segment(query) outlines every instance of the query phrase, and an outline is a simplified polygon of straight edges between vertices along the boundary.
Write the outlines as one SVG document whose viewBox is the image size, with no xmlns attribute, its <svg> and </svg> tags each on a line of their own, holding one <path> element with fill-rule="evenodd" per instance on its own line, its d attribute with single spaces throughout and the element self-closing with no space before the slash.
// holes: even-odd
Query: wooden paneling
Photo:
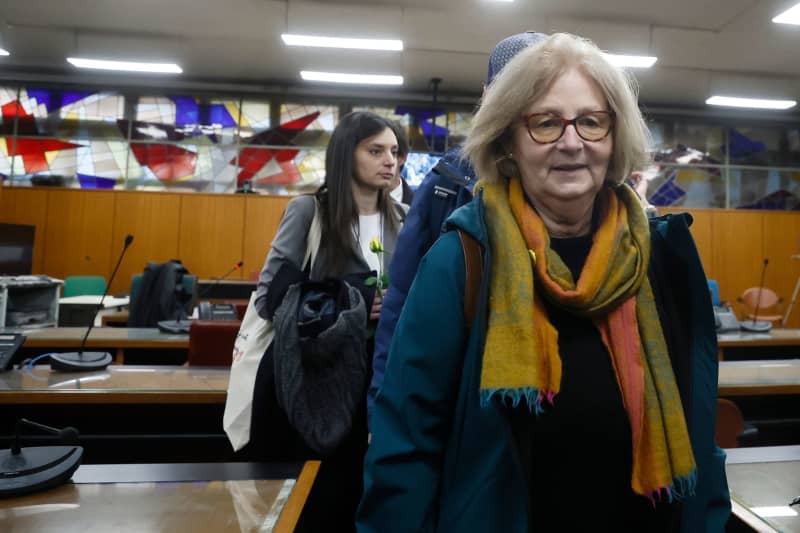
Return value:
<svg viewBox="0 0 800 533">
<path fill-rule="evenodd" d="M 733 303 L 746 288 L 758 285 L 762 268 L 765 251 L 763 237 L 764 213 L 756 211 L 720 210 L 714 213 L 712 222 L 714 239 L 712 266 L 712 271 L 719 284 L 721 299 Z M 734 304 L 734 308 L 738 311 L 738 306 Z"/>
<path fill-rule="evenodd" d="M 182 195 L 178 256 L 190 272 L 202 278 L 215 278 L 224 274 L 243 257 L 243 246 L 245 198 L 239 195 L 209 195 L 197 193 Z M 241 270 L 232 274 L 228 279 L 242 279 Z"/>
<path fill-rule="evenodd" d="M 232 275 L 232 279 L 246 279 L 261 268 L 289 198 L 252 195 L 223 195 L 188 193 L 115 191 L 89 191 L 58 189 L 5 187 L 0 198 L 0 221 L 36 225 L 37 235 L 34 257 L 34 272 L 60 277 L 77 274 L 98 274 L 108 276 L 120 251 L 125 234 L 133 234 L 135 239 L 122 264 L 111 292 L 127 292 L 131 274 L 142 271 L 147 261 L 162 262 L 172 258 L 180 258 L 190 271 L 203 279 L 221 276 L 241 259 L 244 263 L 243 270 Z M 800 253 L 800 213 L 740 210 L 661 208 L 660 213 L 689 211 L 695 219 L 691 229 L 708 277 L 718 281 L 722 299 L 733 303 L 745 288 L 758 285 L 764 257 L 770 258 L 765 284 L 772 288 L 788 302 L 800 271 L 800 261 L 790 259 L 790 255 Z M 789 324 L 800 328 L 800 306 L 799 302 Z"/>
<path fill-rule="evenodd" d="M 33 273 L 40 273 L 44 271 L 45 230 L 47 215 L 47 190 L 43 189 L 5 187 L 3 191 L 2 200 L 0 200 L 0 222 L 35 225 L 35 236 L 32 267 Z"/>
<path fill-rule="evenodd" d="M 794 213 L 768 213 L 770 223 L 764 225 L 764 255 L 770 259 L 765 278 L 764 286 L 772 289 L 784 300 L 782 312 L 786 309 L 791 298 L 792 292 L 800 274 L 800 260 L 793 260 L 790 256 L 800 254 L 800 214 Z M 786 327 L 800 327 L 800 309 L 796 303 Z"/>
<path fill-rule="evenodd" d="M 164 262 L 178 257 L 179 227 L 181 203 L 181 195 L 168 193 L 140 192 L 126 191 L 115 194 L 112 252 L 112 262 L 116 260 L 121 251 L 125 236 L 129 234 L 134 236 L 134 240 L 126 254 L 115 280 L 110 289 L 112 293 L 129 292 L 132 275 L 142 273 L 148 262 Z"/>
<path fill-rule="evenodd" d="M 246 198 L 245 209 L 245 230 L 243 242 L 244 250 L 243 255 L 244 265 L 243 270 L 245 278 L 249 278 L 252 273 L 260 272 L 270 248 L 270 244 L 276 233 L 287 203 L 292 198 L 286 197 L 266 197 L 260 196 L 256 197 L 251 195 Z"/>
<path fill-rule="evenodd" d="M 42 271 L 51 276 L 62 279 L 69 275 L 101 275 L 108 278 L 112 267 L 110 259 L 114 202 L 114 192 L 55 189 L 47 192 L 47 203 L 46 226 L 44 234 L 44 261 Z"/>
</svg>

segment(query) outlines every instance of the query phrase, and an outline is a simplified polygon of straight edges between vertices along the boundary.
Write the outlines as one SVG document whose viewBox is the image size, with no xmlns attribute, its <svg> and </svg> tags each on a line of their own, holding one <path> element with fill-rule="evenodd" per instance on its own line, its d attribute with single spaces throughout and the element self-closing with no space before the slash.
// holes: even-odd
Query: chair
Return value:
<svg viewBox="0 0 800 533">
<path fill-rule="evenodd" d="M 186 304 L 185 311 L 187 316 L 191 315 L 192 310 L 195 305 L 196 301 L 197 277 L 193 275 L 188 274 L 183 276 L 183 287 L 187 294 L 191 295 L 191 297 Z M 132 276 L 131 285 L 129 307 L 131 310 L 135 309 L 137 299 L 139 295 L 141 283 L 143 278 L 143 274 L 135 274 Z"/>
<path fill-rule="evenodd" d="M 189 334 L 188 365 L 193 366 L 221 366 L 230 367 L 232 363 L 232 354 L 235 339 L 242 322 L 233 320 L 227 321 L 195 320 L 191 323 Z"/>
<path fill-rule="evenodd" d="M 63 288 L 63 297 L 67 297 L 87 295 L 102 295 L 106 289 L 106 281 L 103 276 L 85 275 L 79 276 L 69 276 L 65 278 Z"/>
<path fill-rule="evenodd" d="M 768 288 L 764 287 L 752 287 L 745 290 L 738 299 L 743 308 L 742 316 L 742 320 L 758 320 L 772 322 L 781 321 L 783 317 L 780 307 L 781 307 L 782 299 L 775 292 Z M 758 317 L 755 316 L 756 308 L 758 309 Z"/>
<path fill-rule="evenodd" d="M 743 416 L 737 404 L 727 399 L 717 398 L 717 412 L 715 433 L 717 445 L 723 448 L 736 448 L 741 445 L 750 446 L 755 445 L 758 434 L 758 429 L 754 426 L 745 423 Z"/>
</svg>

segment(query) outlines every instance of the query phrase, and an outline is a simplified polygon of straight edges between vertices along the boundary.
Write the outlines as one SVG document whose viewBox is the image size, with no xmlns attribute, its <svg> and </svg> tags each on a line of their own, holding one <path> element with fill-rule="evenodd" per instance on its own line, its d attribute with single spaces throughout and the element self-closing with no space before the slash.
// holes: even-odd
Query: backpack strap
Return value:
<svg viewBox="0 0 800 533">
<path fill-rule="evenodd" d="M 481 249 L 479 244 L 475 238 L 461 229 L 457 229 L 463 250 L 465 267 L 464 311 L 464 319 L 469 328 L 475 319 L 478 296 L 482 275 L 482 264 Z"/>
</svg>

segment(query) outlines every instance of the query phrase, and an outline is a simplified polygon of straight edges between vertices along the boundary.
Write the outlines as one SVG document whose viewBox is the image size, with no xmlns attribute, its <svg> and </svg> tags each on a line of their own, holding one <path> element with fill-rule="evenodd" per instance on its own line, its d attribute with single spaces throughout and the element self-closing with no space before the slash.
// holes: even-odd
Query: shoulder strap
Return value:
<svg viewBox="0 0 800 533">
<path fill-rule="evenodd" d="M 314 199 L 314 214 L 308 232 L 306 240 L 306 248 L 302 268 L 310 273 L 313 268 L 315 258 L 321 242 L 321 225 L 319 203 L 315 196 Z"/>
<path fill-rule="evenodd" d="M 471 326 L 475 317 L 478 296 L 482 274 L 482 262 L 480 245 L 472 236 L 461 229 L 457 229 L 458 234 L 461 242 L 464 256 L 465 268 L 464 313 L 465 323 Z"/>
</svg>

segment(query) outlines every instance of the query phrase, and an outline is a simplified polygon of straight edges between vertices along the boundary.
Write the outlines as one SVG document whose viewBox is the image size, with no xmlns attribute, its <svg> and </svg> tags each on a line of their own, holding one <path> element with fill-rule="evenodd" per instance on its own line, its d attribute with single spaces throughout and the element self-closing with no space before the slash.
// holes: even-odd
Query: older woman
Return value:
<svg viewBox="0 0 800 533">
<path fill-rule="evenodd" d="M 456 230 L 443 235 L 422 262 L 395 334 L 384 383 L 376 399 L 371 445 L 366 462 L 364 494 L 359 511 L 359 531 L 461 531 L 480 532 L 577 531 L 723 531 L 730 509 L 722 454 L 714 443 L 717 361 L 713 316 L 702 270 L 685 215 L 648 220 L 624 177 L 646 163 L 648 134 L 627 75 L 609 63 L 592 42 L 558 33 L 518 54 L 489 88 L 474 121 L 465 148 L 481 180 L 478 198 L 452 215 L 449 224 L 479 241 L 484 264 L 474 322 L 465 323 L 465 254 Z"/>
</svg>

